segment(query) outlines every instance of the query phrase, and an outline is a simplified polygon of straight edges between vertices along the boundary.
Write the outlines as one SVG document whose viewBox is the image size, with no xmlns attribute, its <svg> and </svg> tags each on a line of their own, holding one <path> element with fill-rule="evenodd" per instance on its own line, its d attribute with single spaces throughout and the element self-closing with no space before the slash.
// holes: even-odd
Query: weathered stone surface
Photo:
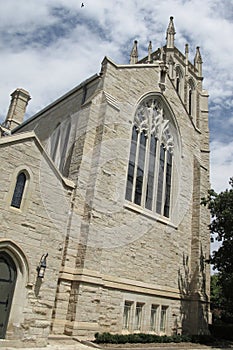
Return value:
<svg viewBox="0 0 233 350">
<path fill-rule="evenodd" d="M 6 335 L 8 339 L 20 339 L 37 345 L 47 338 L 49 332 L 91 339 L 95 332 L 154 332 L 160 334 L 168 334 L 186 332 L 197 333 L 206 331 L 208 323 L 209 270 L 204 262 L 209 255 L 209 241 L 208 230 L 209 214 L 206 208 L 200 206 L 200 199 L 207 193 L 209 183 L 208 94 L 202 88 L 202 81 L 196 68 L 186 62 L 184 56 L 175 48 L 169 48 L 166 60 L 168 71 L 165 81 L 161 81 L 161 68 L 165 63 L 156 59 L 149 65 L 142 61 L 136 65 L 116 65 L 108 59 L 104 59 L 101 75 L 94 77 L 75 89 L 24 124 L 10 136 L 0 139 L 0 216 L 1 220 L 0 243 L 0 254 L 4 251 L 12 257 L 18 272 L 17 281 Z M 136 109 L 147 96 L 158 96 L 169 113 L 169 126 L 174 137 L 173 142 L 175 147 L 172 177 L 171 211 L 169 218 L 145 209 L 125 199 L 126 184 L 132 131 Z M 22 203 L 19 209 L 12 207 L 11 202 L 17 177 L 21 170 L 28 176 Z M 188 94 L 189 78 L 196 82 L 192 115 L 188 113 Z M 48 253 L 45 275 L 43 279 L 37 278 L 37 267 L 44 253 Z M 128 327 L 124 330 L 124 302 L 131 302 Z M 176 70 L 178 66 L 183 72 L 179 94 L 176 88 Z M 151 311 L 152 305 L 157 311 L 152 330 Z M 175 63 L 173 67 L 169 66 L 169 54 Z M 138 308 L 142 316 L 138 322 Z M 162 321 L 165 312 L 164 325 Z"/>
</svg>

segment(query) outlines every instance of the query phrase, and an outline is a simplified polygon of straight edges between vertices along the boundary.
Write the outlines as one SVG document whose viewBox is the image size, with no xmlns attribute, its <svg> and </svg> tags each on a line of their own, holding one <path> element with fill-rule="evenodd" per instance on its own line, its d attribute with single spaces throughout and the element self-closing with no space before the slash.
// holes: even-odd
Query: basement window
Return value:
<svg viewBox="0 0 233 350">
<path fill-rule="evenodd" d="M 128 330 L 129 330 L 130 325 L 130 321 L 131 313 L 133 302 L 129 301 L 125 301 L 124 307 L 123 318 L 123 329 Z"/>
</svg>

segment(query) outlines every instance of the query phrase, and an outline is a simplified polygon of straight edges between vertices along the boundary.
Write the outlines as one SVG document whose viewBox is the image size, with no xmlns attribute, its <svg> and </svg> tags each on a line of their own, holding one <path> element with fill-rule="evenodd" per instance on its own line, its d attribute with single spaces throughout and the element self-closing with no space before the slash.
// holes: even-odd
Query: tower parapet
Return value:
<svg viewBox="0 0 233 350">
<path fill-rule="evenodd" d="M 160 68 L 160 78 L 158 83 L 162 93 L 166 90 L 167 79 L 170 79 L 174 85 L 175 89 L 195 127 L 199 129 L 199 120 L 200 116 L 199 105 L 200 96 L 202 92 L 202 83 L 203 79 L 202 74 L 202 59 L 199 46 L 196 47 L 196 52 L 193 64 L 189 60 L 189 47 L 187 43 L 185 46 L 185 51 L 183 54 L 174 44 L 176 33 L 173 18 L 171 15 L 166 34 L 166 45 L 162 46 L 152 53 L 152 41 L 149 42 L 148 50 L 148 54 L 149 55 L 138 61 L 138 53 L 137 42 L 135 39 L 130 58 L 130 64 L 149 64 L 158 65 Z"/>
</svg>

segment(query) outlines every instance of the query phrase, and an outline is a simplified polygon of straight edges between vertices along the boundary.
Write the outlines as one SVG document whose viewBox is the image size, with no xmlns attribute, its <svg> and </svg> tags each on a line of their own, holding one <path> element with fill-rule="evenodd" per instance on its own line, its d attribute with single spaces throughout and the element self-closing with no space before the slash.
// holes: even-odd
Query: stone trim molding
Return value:
<svg viewBox="0 0 233 350">
<path fill-rule="evenodd" d="M 151 295 L 155 295 L 167 298 L 180 299 L 180 292 L 178 288 L 177 289 L 156 285 L 146 283 L 107 275 L 103 275 L 91 270 L 83 269 L 74 269 L 64 268 L 60 275 L 60 279 L 79 282 L 84 283 L 92 284 L 100 286 L 104 288 L 108 288 L 120 290 Z"/>
</svg>

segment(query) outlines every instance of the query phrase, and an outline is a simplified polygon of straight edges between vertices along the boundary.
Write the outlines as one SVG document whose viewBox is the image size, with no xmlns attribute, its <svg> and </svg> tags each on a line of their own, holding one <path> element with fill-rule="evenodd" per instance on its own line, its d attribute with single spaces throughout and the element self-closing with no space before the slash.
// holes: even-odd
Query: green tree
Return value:
<svg viewBox="0 0 233 350">
<path fill-rule="evenodd" d="M 233 250 L 233 178 L 231 178 L 229 183 L 231 188 L 224 191 L 218 194 L 213 190 L 210 189 L 208 197 L 202 200 L 203 204 L 209 207 L 212 219 L 209 227 L 213 238 L 221 243 L 219 249 L 213 252 L 209 262 L 214 265 L 212 267 L 218 271 L 218 280 L 217 282 L 222 292 L 221 306 L 223 311 L 222 314 L 226 321 L 233 322 Z"/>
<path fill-rule="evenodd" d="M 210 290 L 211 294 L 211 310 L 221 310 L 223 301 L 222 298 L 222 289 L 219 283 L 219 278 L 218 274 L 215 274 L 211 276 L 211 286 Z"/>
</svg>

